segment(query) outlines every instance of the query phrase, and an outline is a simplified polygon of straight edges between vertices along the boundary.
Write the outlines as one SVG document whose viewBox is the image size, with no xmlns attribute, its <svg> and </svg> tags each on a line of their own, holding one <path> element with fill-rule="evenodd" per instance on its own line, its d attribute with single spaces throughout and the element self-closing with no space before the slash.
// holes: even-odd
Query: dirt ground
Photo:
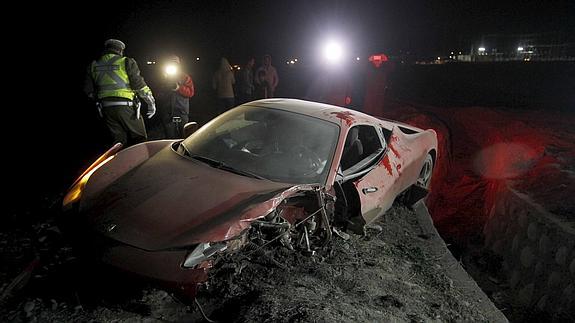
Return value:
<svg viewBox="0 0 575 323">
<path fill-rule="evenodd" d="M 456 262 L 449 264 L 445 259 L 451 257 L 444 245 L 438 247 L 436 234 L 427 229 L 415 212 L 402 206 L 395 206 L 364 236 L 350 234 L 348 239 L 335 235 L 329 248 L 312 256 L 288 250 L 280 246 L 269 246 L 255 254 L 250 261 L 238 254 L 231 259 L 218 259 L 208 281 L 200 290 L 198 301 L 206 315 L 213 320 L 223 322 L 259 321 L 264 322 L 354 322 L 382 321 L 386 322 L 483 321 L 505 320 L 489 301 L 470 278 L 454 275 L 452 270 L 460 265 Z M 205 321 L 195 304 L 186 305 L 166 292 L 104 268 L 81 262 L 60 235 L 46 201 L 44 205 L 24 216 L 13 215 L 0 230 L 0 292 L 1 298 L 0 321 L 25 322 L 58 321 L 90 321 L 197 322 Z M 463 285 L 473 286 L 474 296 L 469 296 Z"/>
</svg>

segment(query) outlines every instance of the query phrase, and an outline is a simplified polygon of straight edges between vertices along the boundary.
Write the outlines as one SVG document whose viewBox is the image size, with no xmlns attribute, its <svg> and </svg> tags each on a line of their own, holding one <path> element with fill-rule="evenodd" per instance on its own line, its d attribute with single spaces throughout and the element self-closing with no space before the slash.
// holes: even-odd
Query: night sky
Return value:
<svg viewBox="0 0 575 323">
<path fill-rule="evenodd" d="M 287 57 L 314 57 L 320 42 L 327 37 L 340 38 L 353 54 L 365 56 L 375 52 L 397 53 L 408 52 L 423 56 L 443 55 L 452 50 L 465 50 L 483 34 L 562 32 L 568 41 L 575 42 L 575 0 L 478 1 L 464 0 L 424 1 L 419 0 L 369 1 L 293 1 L 112 1 L 61 3 L 50 2 L 20 3 L 4 14 L 14 14 L 15 23 L 4 23 L 3 47 L 8 59 L 5 63 L 5 78 L 9 78 L 10 92 L 4 96 L 21 100 L 16 104 L 5 104 L 3 119 L 13 136 L 6 148 L 12 153 L 9 163 L 17 175 L 13 181 L 15 194 L 20 194 L 19 188 L 30 186 L 29 180 L 55 171 L 63 158 L 68 158 L 81 146 L 97 137 L 87 125 L 95 115 L 85 113 L 87 101 L 81 91 L 86 65 L 100 53 L 104 39 L 120 38 L 127 44 L 126 55 L 136 58 L 141 66 L 146 60 L 174 52 L 188 61 L 198 56 L 208 63 L 226 55 L 233 63 L 243 63 L 248 56 L 260 57 L 269 52 L 278 66 Z M 44 159 L 38 164 L 38 155 Z"/>
<path fill-rule="evenodd" d="M 78 13 L 72 15 L 63 13 L 44 17 L 48 24 L 56 24 L 81 50 L 74 53 L 90 58 L 99 52 L 102 41 L 114 36 L 125 41 L 132 56 L 142 59 L 167 52 L 181 52 L 182 56 L 226 55 L 234 60 L 267 52 L 279 57 L 312 55 L 320 40 L 332 35 L 342 39 L 352 51 L 362 54 L 378 51 L 391 52 L 408 51 L 423 55 L 435 55 L 456 49 L 466 49 L 483 34 L 510 34 L 561 31 L 567 34 L 575 33 L 575 2 L 571 0 L 478 1 L 460 0 L 423 1 L 419 0 L 385 1 L 157 1 L 95 2 L 88 6 L 83 2 L 61 9 Z M 78 32 L 86 37 L 72 36 Z"/>
</svg>

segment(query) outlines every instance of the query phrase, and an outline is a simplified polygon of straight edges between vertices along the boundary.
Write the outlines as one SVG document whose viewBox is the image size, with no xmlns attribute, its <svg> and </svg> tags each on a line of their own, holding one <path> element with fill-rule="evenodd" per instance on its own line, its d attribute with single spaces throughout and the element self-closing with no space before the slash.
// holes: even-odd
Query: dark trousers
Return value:
<svg viewBox="0 0 575 323">
<path fill-rule="evenodd" d="M 250 93 L 239 93 L 237 98 L 237 102 L 236 102 L 238 105 L 243 104 L 249 102 L 253 100 L 253 95 Z"/>
<path fill-rule="evenodd" d="M 219 98 L 219 102 L 220 106 L 219 108 L 220 110 L 218 111 L 220 115 L 221 114 L 227 111 L 235 106 L 235 98 L 233 97 L 229 98 Z"/>
<path fill-rule="evenodd" d="M 104 121 L 113 137 L 115 143 L 121 142 L 124 148 L 125 147 L 145 141 L 147 139 L 147 135 L 142 115 L 138 120 L 136 115 L 136 111 L 135 107 L 125 106 L 111 106 L 102 108 L 102 113 Z"/>
<path fill-rule="evenodd" d="M 176 121 L 173 116 L 168 116 L 164 118 L 162 123 L 165 134 L 167 139 L 178 139 L 183 138 L 183 128 L 185 124 L 189 122 L 189 117 L 190 116 L 186 115 L 175 116 L 180 118 L 178 123 L 176 118 Z"/>
</svg>

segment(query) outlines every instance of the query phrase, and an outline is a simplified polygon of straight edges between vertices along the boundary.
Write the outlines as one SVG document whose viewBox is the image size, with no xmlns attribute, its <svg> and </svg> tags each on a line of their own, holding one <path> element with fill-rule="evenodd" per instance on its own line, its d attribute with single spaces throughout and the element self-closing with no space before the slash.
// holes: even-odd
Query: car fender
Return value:
<svg viewBox="0 0 575 323">
<path fill-rule="evenodd" d="M 168 145 L 172 144 L 176 140 L 159 140 L 157 141 L 146 142 L 129 147 L 117 153 L 112 159 L 102 166 L 90 177 L 83 193 L 80 203 L 81 208 L 89 207 L 90 202 L 107 187 L 119 178 L 131 170 L 137 167 Z"/>
</svg>

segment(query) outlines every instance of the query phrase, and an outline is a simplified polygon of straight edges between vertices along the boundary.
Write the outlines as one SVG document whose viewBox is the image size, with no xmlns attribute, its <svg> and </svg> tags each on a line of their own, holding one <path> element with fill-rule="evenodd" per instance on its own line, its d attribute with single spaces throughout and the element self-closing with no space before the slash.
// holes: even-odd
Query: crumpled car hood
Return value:
<svg viewBox="0 0 575 323">
<path fill-rule="evenodd" d="M 91 201 L 82 203 L 90 208 L 80 210 L 87 218 L 91 226 L 102 234 L 126 244 L 146 250 L 158 250 L 184 247 L 201 242 L 227 239 L 227 228 L 242 220 L 241 216 L 245 211 L 271 199 L 293 185 L 256 179 L 217 169 L 198 161 L 184 158 L 167 147 L 117 180 Z"/>
</svg>

